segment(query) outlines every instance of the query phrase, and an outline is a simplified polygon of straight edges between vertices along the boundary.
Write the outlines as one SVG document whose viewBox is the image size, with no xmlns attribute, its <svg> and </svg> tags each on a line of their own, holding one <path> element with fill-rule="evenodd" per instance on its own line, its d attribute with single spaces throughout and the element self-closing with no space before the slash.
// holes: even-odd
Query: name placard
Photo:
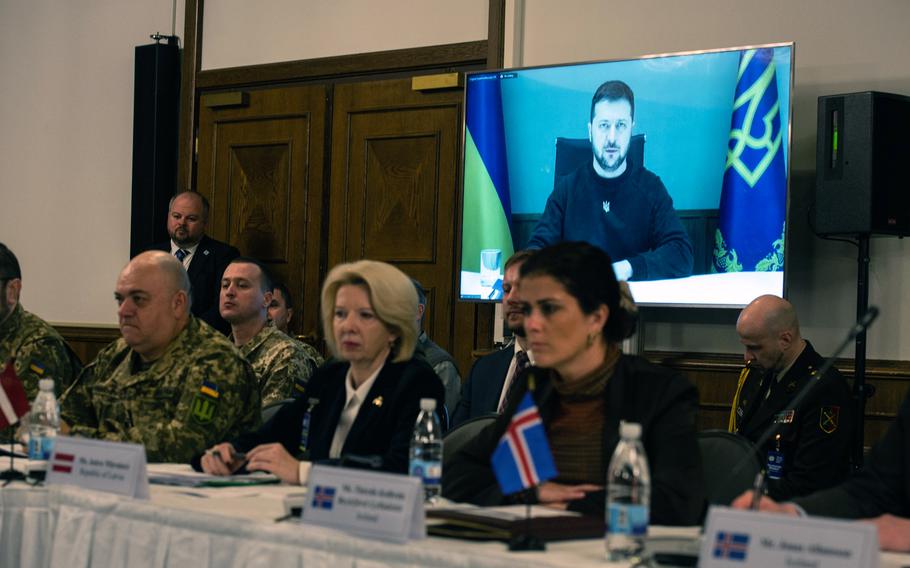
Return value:
<svg viewBox="0 0 910 568">
<path fill-rule="evenodd" d="M 46 481 L 48 485 L 58 484 L 73 485 L 93 490 L 114 493 L 142 499 L 149 499 L 149 490 L 145 449 L 140 444 L 102 441 L 76 437 L 58 436 L 55 441 L 54 450 L 47 467 Z"/>
<path fill-rule="evenodd" d="M 877 529 L 871 524 L 814 517 L 799 517 L 739 510 L 714 506 L 709 509 L 700 556 L 699 566 L 703 568 L 728 567 L 755 567 L 782 566 L 805 568 L 864 568 L 878 566 L 879 556 Z"/>
<path fill-rule="evenodd" d="M 423 494 L 420 478 L 354 469 L 339 468 L 317 465 L 311 469 L 308 481 L 308 490 L 302 518 L 304 522 L 335 528 L 366 537 L 399 542 L 426 537 L 423 504 Z"/>
</svg>

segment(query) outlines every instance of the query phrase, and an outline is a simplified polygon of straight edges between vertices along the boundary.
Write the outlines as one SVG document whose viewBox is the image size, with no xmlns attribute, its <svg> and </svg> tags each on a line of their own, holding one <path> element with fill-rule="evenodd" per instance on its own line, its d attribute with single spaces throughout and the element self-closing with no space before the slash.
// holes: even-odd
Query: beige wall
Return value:
<svg viewBox="0 0 910 568">
<path fill-rule="evenodd" d="M 75 2 L 52 0 L 0 0 L 0 195 L 0 239 L 18 255 L 23 271 L 23 305 L 49 320 L 64 323 L 115 323 L 116 317 L 112 293 L 117 272 L 128 259 L 132 147 L 133 67 L 135 46 L 152 43 L 148 36 L 157 31 L 168 35 L 172 27 L 172 0 L 82 0 Z M 177 29 L 182 29 L 183 1 L 179 1 Z"/>
<path fill-rule="evenodd" d="M 114 278 L 127 257 L 131 151 L 133 46 L 147 43 L 150 32 L 170 30 L 172 2 L 165 0 L 82 0 L 77 3 L 52 0 L 0 0 L 0 76 L 4 77 L 0 115 L 0 239 L 19 253 L 27 279 L 23 303 L 53 322 L 110 323 L 115 320 L 111 292 Z M 873 89 L 910 94 L 910 38 L 904 29 L 910 20 L 910 3 L 905 0 L 766 0 L 759 2 L 706 0 L 617 2 L 610 0 L 508 0 L 506 61 L 518 65 L 628 57 L 644 54 L 794 40 L 796 44 L 796 77 L 793 136 L 793 206 L 806 207 L 814 184 L 815 102 L 818 95 Z M 209 68 L 480 39 L 486 35 L 485 0 L 422 2 L 353 0 L 312 2 L 219 0 L 206 3 L 204 65 Z M 831 350 L 854 315 L 855 249 L 846 245 L 821 241 L 809 234 L 802 211 L 791 216 L 791 296 L 798 305 L 807 334 L 823 352 Z M 887 308 L 869 338 L 869 357 L 910 360 L 910 308 L 903 291 L 910 278 L 909 245 L 895 239 L 876 239 L 872 244 L 871 301 Z M 645 344 L 652 349 L 737 350 L 729 325 L 735 314 L 683 315 L 671 316 L 680 322 L 647 325 Z M 690 323 L 694 316 L 714 323 Z M 178 16 L 182 16 L 183 0 L 178 0 Z"/>
<path fill-rule="evenodd" d="M 309 0 L 274 0 L 255 2 L 244 0 L 220 0 L 205 4 L 202 69 L 211 69 L 406 48 L 481 40 L 487 38 L 488 0 Z"/>
</svg>

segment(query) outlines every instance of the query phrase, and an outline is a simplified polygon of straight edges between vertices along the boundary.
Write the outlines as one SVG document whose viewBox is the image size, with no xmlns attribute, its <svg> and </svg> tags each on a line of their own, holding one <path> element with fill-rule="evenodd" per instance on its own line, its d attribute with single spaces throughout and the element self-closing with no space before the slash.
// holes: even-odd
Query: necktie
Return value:
<svg viewBox="0 0 910 568">
<path fill-rule="evenodd" d="M 517 352 L 515 356 L 516 361 L 515 370 L 511 377 L 506 391 L 506 395 L 502 398 L 500 405 L 497 412 L 501 414 L 507 405 L 509 400 L 513 393 L 517 378 L 521 375 L 522 372 L 530 366 L 530 361 L 526 351 L 522 350 Z"/>
<path fill-rule="evenodd" d="M 185 250 L 181 248 L 177 250 L 174 254 L 177 259 L 182 263 L 189 253 Z"/>
</svg>

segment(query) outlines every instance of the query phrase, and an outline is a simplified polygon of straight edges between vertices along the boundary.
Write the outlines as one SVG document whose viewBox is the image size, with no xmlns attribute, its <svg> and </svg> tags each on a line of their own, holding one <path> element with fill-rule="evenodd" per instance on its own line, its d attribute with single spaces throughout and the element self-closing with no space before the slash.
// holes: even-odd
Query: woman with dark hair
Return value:
<svg viewBox="0 0 910 568">
<path fill-rule="evenodd" d="M 503 415 L 455 454 L 445 456 L 443 494 L 450 499 L 484 505 L 497 505 L 526 499 L 527 495 L 502 496 L 490 465 L 490 457 L 523 396 L 529 389 L 529 377 L 534 376 L 532 395 L 538 407 L 552 449 L 558 477 L 539 486 L 530 500 L 597 516 L 604 516 L 606 469 L 619 438 L 619 421 L 640 422 L 651 473 L 651 523 L 667 525 L 689 525 L 698 523 L 705 504 L 699 453 L 695 433 L 697 391 L 683 376 L 650 363 L 641 358 L 622 354 L 618 344 L 635 330 L 634 304 L 615 279 L 608 254 L 588 243 L 564 242 L 537 251 L 521 268 L 520 293 L 526 303 L 525 330 L 536 363 L 519 377 Z"/>
</svg>

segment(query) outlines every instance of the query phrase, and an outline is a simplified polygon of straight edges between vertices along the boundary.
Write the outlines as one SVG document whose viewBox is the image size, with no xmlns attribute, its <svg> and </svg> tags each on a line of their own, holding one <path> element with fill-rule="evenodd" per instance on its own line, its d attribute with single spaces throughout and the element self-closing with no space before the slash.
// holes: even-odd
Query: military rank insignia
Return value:
<svg viewBox="0 0 910 568">
<path fill-rule="evenodd" d="M 795 417 L 795 411 L 791 409 L 777 413 L 773 420 L 773 424 L 789 424 L 793 422 Z"/>
<path fill-rule="evenodd" d="M 835 432 L 838 426 L 839 413 L 840 407 L 838 406 L 821 406 L 819 423 L 820 429 L 824 432 L 828 434 Z"/>
<path fill-rule="evenodd" d="M 193 400 L 191 413 L 196 422 L 203 424 L 207 424 L 212 421 L 220 396 L 220 391 L 215 383 L 205 380 Z"/>
</svg>

